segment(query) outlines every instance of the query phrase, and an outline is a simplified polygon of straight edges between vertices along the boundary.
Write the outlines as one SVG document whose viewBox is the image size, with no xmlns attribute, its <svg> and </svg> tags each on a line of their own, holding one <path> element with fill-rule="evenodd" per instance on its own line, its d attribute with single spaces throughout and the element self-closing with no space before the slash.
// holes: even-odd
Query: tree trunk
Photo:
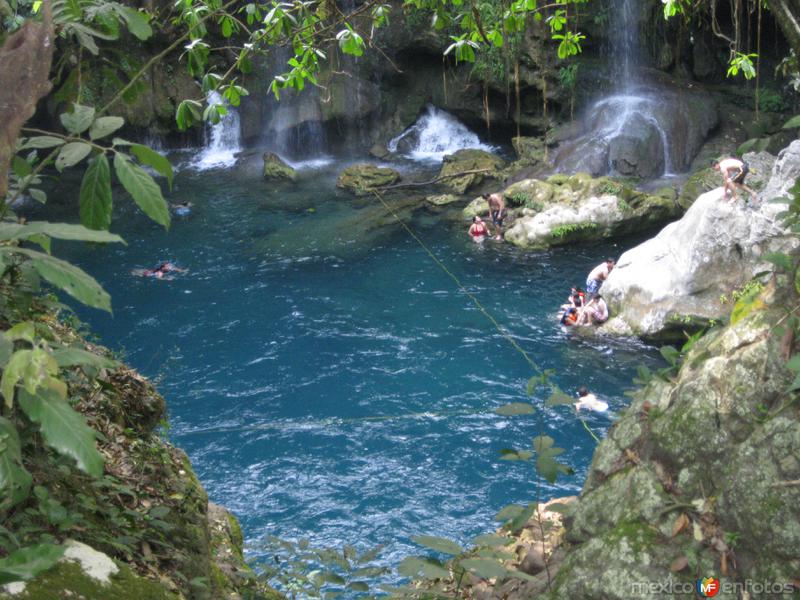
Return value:
<svg viewBox="0 0 800 600">
<path fill-rule="evenodd" d="M 800 56 L 800 0 L 770 0 L 769 7 L 788 42 L 798 56 Z"/>
</svg>

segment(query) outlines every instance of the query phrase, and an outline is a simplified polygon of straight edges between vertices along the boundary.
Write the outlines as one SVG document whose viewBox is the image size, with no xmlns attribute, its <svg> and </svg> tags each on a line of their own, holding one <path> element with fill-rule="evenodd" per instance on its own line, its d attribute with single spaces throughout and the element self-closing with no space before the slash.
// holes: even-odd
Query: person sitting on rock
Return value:
<svg viewBox="0 0 800 600">
<path fill-rule="evenodd" d="M 488 202 L 489 208 L 489 215 L 495 228 L 495 240 L 503 240 L 502 228 L 506 213 L 506 208 L 505 201 L 501 193 L 494 193 L 492 194 L 483 194 L 482 198 Z"/>
<path fill-rule="evenodd" d="M 571 289 L 570 294 L 567 301 L 568 305 L 563 307 L 566 308 L 568 306 L 577 308 L 581 308 L 585 303 L 585 292 L 577 286 L 572 286 Z"/>
<path fill-rule="evenodd" d="M 609 316 L 609 312 L 608 307 L 604 300 L 600 294 L 595 294 L 580 312 L 576 325 L 582 326 L 597 325 L 601 324 L 608 320 Z"/>
<path fill-rule="evenodd" d="M 565 309 L 560 320 L 560 324 L 567 327 L 576 325 L 579 317 L 579 309 L 573 306 L 569 306 L 565 308 Z"/>
<path fill-rule="evenodd" d="M 473 216 L 473 222 L 468 232 L 469 234 L 476 243 L 479 243 L 484 241 L 488 234 L 488 230 L 480 216 Z"/>
<path fill-rule="evenodd" d="M 598 412 L 604 412 L 608 410 L 608 405 L 605 401 L 598 400 L 594 394 L 590 393 L 586 387 L 584 385 L 578 389 L 577 394 L 579 398 L 579 402 L 573 403 L 578 413 L 582 408 Z"/>
<path fill-rule="evenodd" d="M 589 274 L 586 281 L 586 293 L 591 296 L 597 293 L 615 265 L 615 261 L 611 258 L 607 258 L 605 262 L 595 267 Z"/>
<path fill-rule="evenodd" d="M 744 181 L 749 171 L 748 163 L 736 158 L 730 157 L 712 162 L 712 168 L 717 171 L 720 171 L 723 176 L 724 184 L 724 195 L 727 200 L 729 192 L 731 197 L 727 202 L 733 202 L 739 200 L 736 193 L 737 187 L 746 190 L 754 200 L 758 196 L 752 189 L 744 185 Z"/>
</svg>

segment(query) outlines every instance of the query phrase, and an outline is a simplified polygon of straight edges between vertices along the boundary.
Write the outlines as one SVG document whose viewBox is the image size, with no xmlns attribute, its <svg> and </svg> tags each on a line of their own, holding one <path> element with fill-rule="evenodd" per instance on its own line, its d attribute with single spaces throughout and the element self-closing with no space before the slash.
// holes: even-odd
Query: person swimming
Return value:
<svg viewBox="0 0 800 600">
<path fill-rule="evenodd" d="M 152 269 L 144 269 L 138 272 L 134 269 L 133 274 L 148 277 L 153 277 L 158 279 L 162 279 L 170 273 L 184 273 L 189 270 L 181 268 L 169 261 L 162 261 L 159 265 Z"/>
<path fill-rule="evenodd" d="M 192 202 L 184 201 L 183 202 L 171 204 L 171 207 L 176 215 L 181 216 L 185 216 L 191 213 Z"/>
<path fill-rule="evenodd" d="M 574 403 L 577 413 L 583 408 L 597 412 L 604 412 L 608 410 L 608 404 L 605 402 L 597 399 L 595 395 L 589 392 L 585 386 L 581 386 L 577 392 L 579 399 L 578 403 Z"/>
</svg>

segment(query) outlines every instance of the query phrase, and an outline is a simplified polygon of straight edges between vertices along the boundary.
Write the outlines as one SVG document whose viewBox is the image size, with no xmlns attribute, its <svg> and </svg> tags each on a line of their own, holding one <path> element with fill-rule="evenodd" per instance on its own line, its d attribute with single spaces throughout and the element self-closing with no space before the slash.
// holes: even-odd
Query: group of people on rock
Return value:
<svg viewBox="0 0 800 600">
<path fill-rule="evenodd" d="M 563 313 L 560 321 L 563 326 L 586 326 L 603 324 L 609 317 L 609 310 L 605 301 L 599 292 L 600 288 L 614 267 L 616 262 L 611 258 L 608 259 L 594 268 L 589 274 L 586 281 L 586 292 L 577 286 L 572 287 L 566 304 L 562 305 Z"/>
<path fill-rule="evenodd" d="M 494 227 L 494 239 L 499 241 L 503 239 L 503 233 L 502 229 L 504 220 L 506 215 L 506 207 L 504 198 L 501 193 L 495 193 L 491 194 L 483 194 L 482 198 L 488 202 L 489 211 L 486 219 L 491 221 Z M 480 216 L 476 215 L 473 220 L 468 232 L 472 239 L 477 243 L 483 242 L 490 234 L 486 224 Z"/>
</svg>

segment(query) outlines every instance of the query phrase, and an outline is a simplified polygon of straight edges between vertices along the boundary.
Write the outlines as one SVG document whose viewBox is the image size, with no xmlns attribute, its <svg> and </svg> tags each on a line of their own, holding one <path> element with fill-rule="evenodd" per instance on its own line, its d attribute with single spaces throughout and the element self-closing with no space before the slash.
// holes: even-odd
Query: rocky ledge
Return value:
<svg viewBox="0 0 800 600">
<path fill-rule="evenodd" d="M 623 254 L 603 287 L 603 293 L 614 316 L 602 330 L 621 335 L 635 335 L 655 339 L 666 339 L 681 336 L 683 330 L 707 325 L 725 318 L 730 313 L 733 296 L 755 276 L 769 268 L 763 256 L 770 252 L 786 252 L 797 246 L 797 238 L 787 231 L 779 217 L 786 205 L 771 201 L 784 195 L 800 174 L 800 140 L 783 150 L 775 162 L 769 181 L 757 201 L 746 205 L 743 197 L 736 203 L 725 202 L 722 188 L 716 188 L 700 196 L 680 220 L 667 226 L 655 237 Z"/>
</svg>

